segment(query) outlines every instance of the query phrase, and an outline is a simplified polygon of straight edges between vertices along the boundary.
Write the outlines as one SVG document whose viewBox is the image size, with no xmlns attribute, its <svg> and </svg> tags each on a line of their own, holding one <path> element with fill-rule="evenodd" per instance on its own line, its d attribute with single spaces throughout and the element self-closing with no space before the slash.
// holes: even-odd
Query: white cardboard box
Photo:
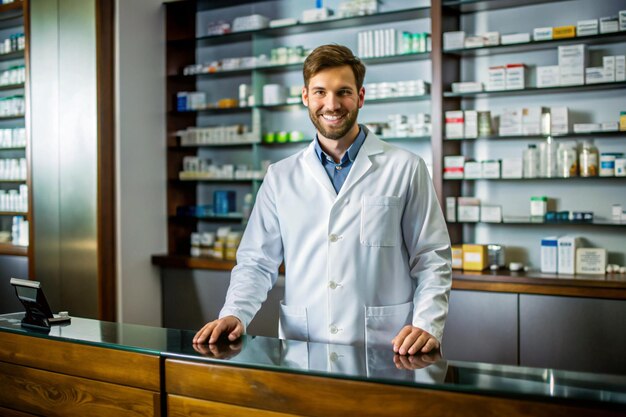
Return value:
<svg viewBox="0 0 626 417">
<path fill-rule="evenodd" d="M 501 35 L 501 42 L 503 45 L 510 44 L 525 43 L 530 42 L 530 34 L 528 33 L 514 33 L 510 34 L 505 34 Z"/>
<path fill-rule="evenodd" d="M 555 87 L 560 85 L 560 67 L 557 65 L 553 66 L 541 66 L 536 68 L 537 74 L 537 88 Z"/>
<path fill-rule="evenodd" d="M 464 138 L 478 138 L 478 116 L 477 111 L 473 110 L 466 110 L 464 113 Z"/>
<path fill-rule="evenodd" d="M 604 275 L 606 271 L 607 254 L 606 249 L 600 248 L 576 248 L 576 274 L 597 274 Z"/>
<path fill-rule="evenodd" d="M 502 207 L 498 205 L 482 205 L 480 211 L 480 221 L 483 222 L 499 223 L 502 222 Z"/>
<path fill-rule="evenodd" d="M 558 47 L 558 60 L 560 71 L 560 85 L 564 86 L 571 85 L 583 85 L 585 82 L 585 76 L 586 58 L 587 52 L 586 45 L 582 44 L 578 44 L 576 45 L 566 45 Z"/>
<path fill-rule="evenodd" d="M 518 157 L 506 157 L 501 160 L 501 171 L 502 178 L 508 178 L 513 179 L 518 178 L 522 178 L 523 172 L 523 159 Z"/>
<path fill-rule="evenodd" d="M 524 89 L 526 84 L 525 81 L 525 65 L 522 63 L 515 64 L 506 64 L 506 72 L 505 85 L 507 90 L 511 90 Z"/>
<path fill-rule="evenodd" d="M 446 218 L 448 222 L 456 222 L 456 197 L 446 197 Z"/>
<path fill-rule="evenodd" d="M 615 66 L 615 56 L 603 56 L 603 60 L 604 78 L 605 82 L 615 82 L 616 75 Z"/>
<path fill-rule="evenodd" d="M 517 108 L 515 109 L 504 109 L 502 114 L 500 115 L 499 132 L 499 136 L 505 136 L 522 135 L 522 109 Z"/>
<path fill-rule="evenodd" d="M 579 245 L 579 238 L 572 236 L 563 236 L 558 239 L 557 270 L 557 274 L 574 274 L 576 270 L 576 250 Z"/>
<path fill-rule="evenodd" d="M 568 108 L 566 107 L 550 107 L 551 119 L 551 134 L 556 135 L 569 133 Z"/>
<path fill-rule="evenodd" d="M 487 32 L 482 35 L 484 39 L 484 45 L 487 46 L 495 46 L 500 44 L 500 33 L 498 32 L 493 31 L 491 32 Z"/>
<path fill-rule="evenodd" d="M 480 218 L 480 206 L 476 205 L 458 205 L 458 222 L 478 222 Z"/>
<path fill-rule="evenodd" d="M 553 37 L 553 28 L 551 27 L 544 27 L 540 28 L 535 28 L 533 31 L 533 40 L 536 41 L 540 41 L 551 40 Z"/>
<path fill-rule="evenodd" d="M 557 271 L 558 242 L 558 237 L 546 237 L 541 240 L 541 273 L 556 273 Z"/>
<path fill-rule="evenodd" d="M 619 30 L 622 31 L 626 31 L 626 10 L 620 10 L 619 13 Z"/>
<path fill-rule="evenodd" d="M 622 81 L 626 81 L 626 56 L 622 55 L 617 55 L 619 56 L 615 56 L 615 81 L 618 82 Z"/>
<path fill-rule="evenodd" d="M 463 138 L 464 132 L 464 115 L 463 111 L 459 110 L 457 111 L 446 111 L 445 116 L 445 125 L 446 137 L 450 139 L 454 139 Z"/>
<path fill-rule="evenodd" d="M 585 70 L 585 84 L 594 84 L 606 82 L 605 79 L 605 67 L 586 67 Z"/>
<path fill-rule="evenodd" d="M 588 19 L 590 20 L 577 21 L 577 27 L 576 36 L 584 36 L 597 35 L 599 32 L 599 26 L 598 19 Z"/>
<path fill-rule="evenodd" d="M 464 178 L 469 179 L 478 179 L 482 178 L 482 166 L 481 162 L 473 161 L 469 161 L 465 163 L 464 170 Z"/>
<path fill-rule="evenodd" d="M 489 179 L 495 179 L 500 178 L 500 161 L 482 161 L 482 177 Z"/>
<path fill-rule="evenodd" d="M 617 32 L 619 29 L 619 16 L 609 16 L 607 17 L 602 17 L 598 20 L 600 20 L 600 33 L 608 33 Z"/>
<path fill-rule="evenodd" d="M 544 111 L 544 107 L 532 106 L 534 107 L 522 108 L 522 135 L 541 135 L 541 127 L 542 115 Z"/>
<path fill-rule="evenodd" d="M 465 40 L 465 31 L 455 31 L 451 32 L 444 32 L 443 37 L 444 50 L 459 49 L 463 49 Z"/>
<path fill-rule="evenodd" d="M 488 73 L 487 91 L 493 91 L 502 90 L 506 89 L 506 66 L 494 66 L 489 68 Z"/>
</svg>

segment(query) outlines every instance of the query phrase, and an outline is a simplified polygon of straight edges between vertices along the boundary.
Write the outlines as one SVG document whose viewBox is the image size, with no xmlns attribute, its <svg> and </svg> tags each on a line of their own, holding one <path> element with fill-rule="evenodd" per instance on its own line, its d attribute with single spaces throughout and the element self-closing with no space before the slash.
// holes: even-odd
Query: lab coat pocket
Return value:
<svg viewBox="0 0 626 417">
<path fill-rule="evenodd" d="M 308 341 L 308 335 L 307 312 L 305 307 L 291 306 L 287 306 L 281 299 L 279 317 L 279 338 L 283 339 Z"/>
<path fill-rule="evenodd" d="M 413 302 L 409 302 L 403 304 L 387 306 L 366 307 L 365 316 L 365 337 L 367 346 L 386 346 L 391 348 L 391 341 L 403 327 L 411 322 L 413 307 Z"/>
<path fill-rule="evenodd" d="M 362 245 L 379 247 L 386 246 L 396 246 L 398 240 L 400 208 L 400 198 L 392 196 L 364 196 L 362 199 L 361 212 L 361 221 L 360 240 Z"/>
</svg>

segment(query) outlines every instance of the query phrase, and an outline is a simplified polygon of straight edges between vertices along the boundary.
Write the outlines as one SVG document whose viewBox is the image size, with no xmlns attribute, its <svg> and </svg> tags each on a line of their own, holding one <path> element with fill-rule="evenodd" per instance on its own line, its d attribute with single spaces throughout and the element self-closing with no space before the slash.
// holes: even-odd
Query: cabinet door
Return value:
<svg viewBox="0 0 626 417">
<path fill-rule="evenodd" d="M 442 345 L 443 354 L 446 359 L 484 362 L 515 365 L 518 361 L 518 332 L 517 328 L 518 314 L 518 294 L 494 293 L 456 290 L 451 292 L 449 306 L 449 313 L 445 328 Z"/>
<path fill-rule="evenodd" d="M 626 333 L 623 322 L 626 312 L 626 301 L 618 300 L 606 300 L 572 297 L 520 295 L 520 364 L 524 366 L 541 367 L 604 373 L 626 373 Z"/>
</svg>

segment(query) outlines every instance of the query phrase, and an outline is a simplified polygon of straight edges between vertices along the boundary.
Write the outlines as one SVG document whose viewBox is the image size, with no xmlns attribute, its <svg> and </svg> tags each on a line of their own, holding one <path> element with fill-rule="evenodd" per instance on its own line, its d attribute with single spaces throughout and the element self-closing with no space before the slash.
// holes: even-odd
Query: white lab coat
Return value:
<svg viewBox="0 0 626 417">
<path fill-rule="evenodd" d="M 447 301 L 451 284 L 450 243 L 445 222 L 424 162 L 420 157 L 382 141 L 366 130 L 367 136 L 338 195 L 315 152 L 313 143 L 304 150 L 270 166 L 261 188 L 237 253 L 237 266 L 232 270 L 231 281 L 220 317 L 235 315 L 247 327 L 277 279 L 277 271 L 284 258 L 285 270 L 285 294 L 280 306 L 279 334 L 281 338 L 341 344 L 390 346 L 391 340 L 404 325 L 411 324 L 427 331 L 441 341 L 447 310 Z"/>
</svg>

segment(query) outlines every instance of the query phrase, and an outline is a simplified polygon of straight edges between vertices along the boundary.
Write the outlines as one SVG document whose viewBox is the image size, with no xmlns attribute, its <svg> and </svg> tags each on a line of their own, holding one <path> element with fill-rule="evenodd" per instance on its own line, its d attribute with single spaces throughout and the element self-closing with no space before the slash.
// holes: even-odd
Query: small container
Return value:
<svg viewBox="0 0 626 417">
<path fill-rule="evenodd" d="M 605 177 L 610 177 L 615 176 L 615 163 L 616 159 L 623 157 L 623 154 L 619 153 L 602 153 L 600 156 L 600 164 L 599 175 Z"/>
<path fill-rule="evenodd" d="M 576 149 L 572 147 L 567 146 L 566 144 L 560 143 L 557 149 L 557 176 L 566 178 L 570 177 L 574 177 L 578 175 L 578 161 Z"/>
<path fill-rule="evenodd" d="M 491 119 L 491 115 L 490 111 L 478 111 L 478 137 L 490 136 L 492 133 Z"/>
<path fill-rule="evenodd" d="M 200 243 L 201 239 L 200 237 L 200 233 L 192 233 L 191 236 L 191 242 L 190 255 L 193 257 L 199 257 L 201 254 Z"/>
<path fill-rule="evenodd" d="M 579 151 L 579 168 L 581 177 L 589 177 L 598 176 L 599 158 L 598 151 L 596 147 L 590 142 L 585 141 L 582 144 Z"/>
<path fill-rule="evenodd" d="M 539 153 L 537 148 L 535 144 L 530 144 L 527 149 L 524 150 L 523 157 L 523 178 L 534 178 L 538 177 L 539 173 Z"/>
<path fill-rule="evenodd" d="M 537 196 L 535 197 L 531 197 L 530 202 L 530 213 L 531 217 L 539 217 L 543 218 L 546 214 L 547 208 L 548 197 L 544 196 Z"/>
<path fill-rule="evenodd" d="M 615 176 L 620 177 L 626 177 L 626 158 L 617 158 L 615 161 Z"/>
<path fill-rule="evenodd" d="M 224 259 L 229 260 L 236 260 L 237 249 L 239 245 L 241 238 L 241 232 L 230 232 L 227 236 L 225 243 L 224 255 Z"/>
</svg>

